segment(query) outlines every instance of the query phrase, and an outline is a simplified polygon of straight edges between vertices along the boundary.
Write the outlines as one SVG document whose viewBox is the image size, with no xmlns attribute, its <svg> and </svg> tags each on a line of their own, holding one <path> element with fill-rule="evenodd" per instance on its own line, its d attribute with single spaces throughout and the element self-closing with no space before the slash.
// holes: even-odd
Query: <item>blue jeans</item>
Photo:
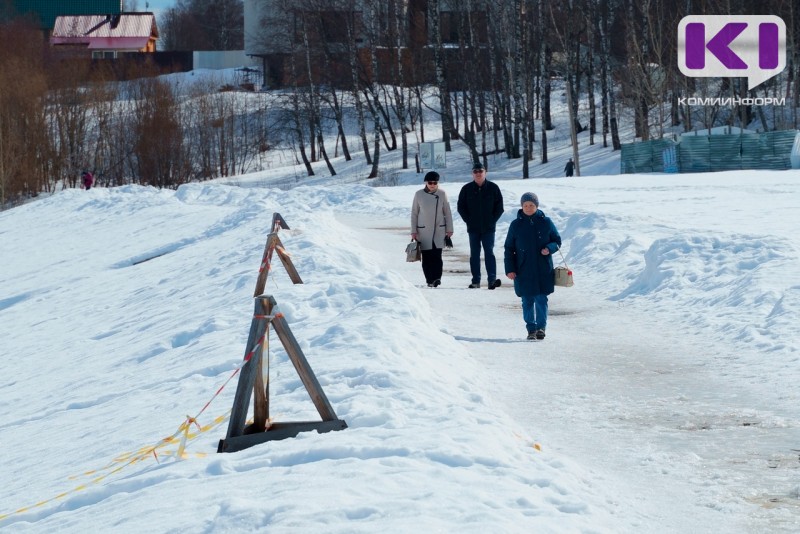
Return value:
<svg viewBox="0 0 800 534">
<path fill-rule="evenodd" d="M 544 330 L 546 329 L 548 309 L 548 296 L 544 294 L 528 297 L 522 296 L 522 302 L 523 316 L 528 332 L 534 332 L 539 329 Z"/>
<path fill-rule="evenodd" d="M 472 278 L 472 283 L 478 284 L 481 280 L 480 260 L 481 248 L 483 248 L 484 256 L 484 261 L 488 282 L 491 283 L 495 281 L 496 277 L 496 259 L 493 251 L 495 238 L 495 232 L 483 233 L 468 232 L 470 249 L 470 267 Z"/>
</svg>

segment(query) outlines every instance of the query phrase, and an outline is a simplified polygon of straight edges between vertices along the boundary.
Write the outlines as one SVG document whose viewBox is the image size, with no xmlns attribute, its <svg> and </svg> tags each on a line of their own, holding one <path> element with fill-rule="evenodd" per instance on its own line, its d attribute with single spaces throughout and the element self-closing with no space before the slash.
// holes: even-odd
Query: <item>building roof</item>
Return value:
<svg viewBox="0 0 800 534">
<path fill-rule="evenodd" d="M 123 13 L 119 15 L 101 15 L 61 16 L 57 17 L 50 39 L 51 45 L 87 45 L 89 49 L 98 50 L 142 50 L 151 39 L 156 39 L 158 35 L 154 14 L 149 12 L 140 13 Z"/>
</svg>

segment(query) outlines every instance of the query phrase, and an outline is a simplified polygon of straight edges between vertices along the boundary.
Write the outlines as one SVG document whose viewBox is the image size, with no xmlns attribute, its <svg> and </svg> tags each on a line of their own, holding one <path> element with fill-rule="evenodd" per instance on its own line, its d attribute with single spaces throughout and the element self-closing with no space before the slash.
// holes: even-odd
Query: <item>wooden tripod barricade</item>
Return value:
<svg viewBox="0 0 800 534">
<path fill-rule="evenodd" d="M 263 295 L 256 298 L 255 310 L 245 354 L 245 362 L 242 366 L 226 438 L 219 441 L 218 452 L 235 452 L 264 442 L 294 437 L 300 432 L 315 430 L 321 433 L 348 428 L 346 422 L 338 418 L 283 316 L 279 313 L 274 313 L 276 302 L 271 295 Z M 270 324 L 274 329 L 323 421 L 271 423 L 267 425 L 269 417 L 269 380 L 267 371 L 267 385 L 263 379 L 263 347 L 268 336 Z M 253 424 L 245 425 L 251 394 L 253 394 L 254 411 Z"/>
<path fill-rule="evenodd" d="M 345 421 L 338 419 L 282 314 L 275 312 L 276 302 L 272 295 L 262 295 L 270 267 L 273 250 L 277 252 L 293 283 L 298 284 L 303 283 L 277 235 L 279 228 L 290 229 L 279 213 L 274 213 L 271 230 L 267 239 L 255 291 L 255 309 L 245 353 L 245 363 L 242 365 L 226 438 L 219 441 L 218 452 L 235 452 L 263 442 L 294 437 L 300 432 L 314 430 L 321 433 L 347 428 Z M 269 415 L 269 360 L 266 361 L 267 379 L 265 384 L 263 349 L 268 340 L 270 325 L 274 328 L 320 416 L 323 421 L 272 423 L 268 425 Z M 251 393 L 253 397 L 254 415 L 252 424 L 246 425 Z"/>
</svg>

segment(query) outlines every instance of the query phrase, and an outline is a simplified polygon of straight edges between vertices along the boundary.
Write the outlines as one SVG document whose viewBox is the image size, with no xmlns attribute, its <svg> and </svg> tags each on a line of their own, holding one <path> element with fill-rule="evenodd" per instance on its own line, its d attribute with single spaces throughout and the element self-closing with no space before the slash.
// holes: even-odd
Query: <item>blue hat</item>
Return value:
<svg viewBox="0 0 800 534">
<path fill-rule="evenodd" d="M 522 206 L 525 202 L 533 202 L 538 209 L 539 205 L 539 200 L 536 194 L 529 192 L 525 192 L 522 196 L 520 201 Z"/>
</svg>

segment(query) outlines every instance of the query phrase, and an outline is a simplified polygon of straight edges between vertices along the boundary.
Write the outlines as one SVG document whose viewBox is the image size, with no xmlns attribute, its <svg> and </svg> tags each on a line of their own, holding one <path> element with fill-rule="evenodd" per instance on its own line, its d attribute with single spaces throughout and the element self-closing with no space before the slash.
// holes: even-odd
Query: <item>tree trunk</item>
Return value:
<svg viewBox="0 0 800 534">
<path fill-rule="evenodd" d="M 393 20 L 394 25 L 395 48 L 394 53 L 396 54 L 395 73 L 397 84 L 393 86 L 393 95 L 394 95 L 396 115 L 398 119 L 401 139 L 402 161 L 402 169 L 408 169 L 408 160 L 407 117 L 405 88 L 406 84 L 405 81 L 402 57 L 403 46 L 402 37 L 405 34 L 404 29 L 405 11 L 395 2 L 395 11 Z"/>
<path fill-rule="evenodd" d="M 357 38 L 354 26 L 354 17 L 348 17 L 348 22 L 346 26 L 347 38 L 347 52 L 350 71 L 350 81 L 351 83 L 350 92 L 353 98 L 354 105 L 356 112 L 359 136 L 361 140 L 363 153 L 367 164 L 371 165 L 372 162 L 366 130 L 366 120 L 362 102 L 360 96 L 361 88 L 359 79 L 358 46 L 356 40 Z"/>
<path fill-rule="evenodd" d="M 572 89 L 571 79 L 567 81 L 567 99 L 570 112 L 570 119 L 571 129 L 570 131 L 572 146 L 575 176 L 581 176 L 580 171 L 580 165 L 577 135 L 577 120 L 574 115 L 575 111 L 573 104 L 575 97 L 573 94 L 573 87 Z"/>
<path fill-rule="evenodd" d="M 451 151 L 451 138 L 452 126 L 450 94 L 445 77 L 445 65 L 444 50 L 442 44 L 441 32 L 439 24 L 440 16 L 440 0 L 429 0 L 428 5 L 428 19 L 430 23 L 430 30 L 434 40 L 433 50 L 434 56 L 434 63 L 436 84 L 439 91 L 440 115 L 442 132 L 446 152 Z"/>
<path fill-rule="evenodd" d="M 587 48 L 587 63 L 588 67 L 587 74 L 587 86 L 589 114 L 589 145 L 595 145 L 596 123 L 595 81 L 594 74 L 594 45 Z M 594 24 L 597 19 L 594 0 L 590 0 L 589 4 L 588 17 L 586 24 L 588 35 L 588 42 L 594 43 L 595 39 L 595 28 Z"/>
<path fill-rule="evenodd" d="M 331 176 L 336 176 L 336 172 L 329 158 L 325 149 L 323 137 L 320 132 L 321 132 L 321 127 L 318 130 L 318 140 L 319 150 L 327 166 L 329 172 Z"/>
</svg>

